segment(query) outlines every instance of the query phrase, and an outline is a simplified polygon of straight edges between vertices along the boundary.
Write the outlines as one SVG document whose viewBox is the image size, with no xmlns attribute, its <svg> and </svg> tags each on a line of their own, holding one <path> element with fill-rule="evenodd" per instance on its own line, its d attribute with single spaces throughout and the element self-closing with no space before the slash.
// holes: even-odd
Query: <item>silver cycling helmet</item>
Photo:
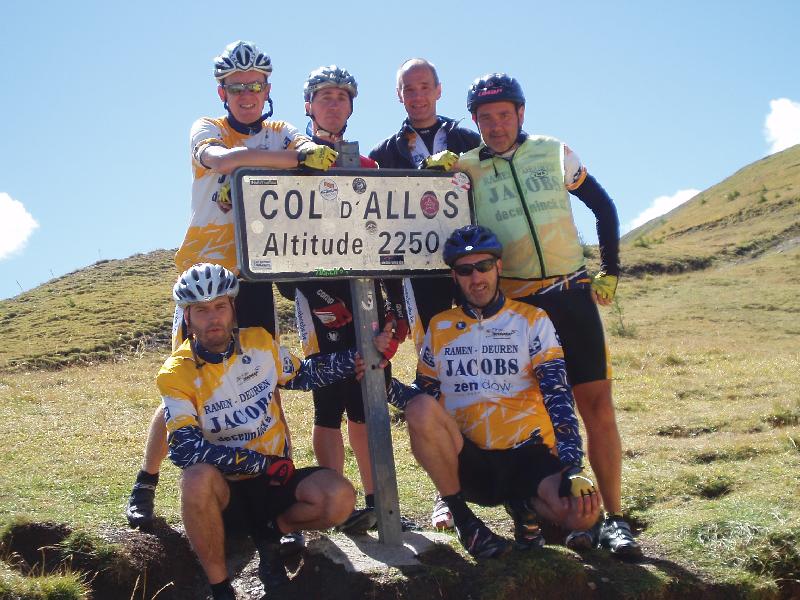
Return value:
<svg viewBox="0 0 800 600">
<path fill-rule="evenodd" d="M 272 72 L 272 64 L 269 56 L 260 51 L 254 43 L 240 40 L 228 45 L 219 57 L 214 58 L 214 76 L 220 84 L 226 76 L 238 71 L 243 72 L 254 70 L 261 72 L 268 77 Z"/>
<path fill-rule="evenodd" d="M 310 102 L 315 94 L 322 89 L 329 87 L 335 87 L 343 89 L 350 95 L 351 101 L 358 95 L 358 85 L 354 77 L 346 70 L 335 65 L 319 67 L 310 73 L 304 85 L 304 98 L 306 102 Z"/>
<path fill-rule="evenodd" d="M 239 291 L 239 283 L 237 277 L 230 271 L 220 265 L 209 263 L 198 263 L 186 270 L 178 279 L 173 288 L 173 298 L 177 305 L 183 308 L 193 304 L 204 302 L 210 302 L 220 297 L 225 296 L 235 298 Z"/>
</svg>

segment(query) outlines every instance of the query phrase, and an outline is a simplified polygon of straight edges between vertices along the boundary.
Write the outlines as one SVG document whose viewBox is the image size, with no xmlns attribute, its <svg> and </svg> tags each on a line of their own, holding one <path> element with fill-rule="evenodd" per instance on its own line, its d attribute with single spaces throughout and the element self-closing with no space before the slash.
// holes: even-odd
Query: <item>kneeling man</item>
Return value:
<svg viewBox="0 0 800 600">
<path fill-rule="evenodd" d="M 294 468 L 290 453 L 289 432 L 275 390 L 277 385 L 291 389 L 308 389 L 329 384 L 354 374 L 363 375 L 364 364 L 353 349 L 300 360 L 284 349 L 261 327 L 237 329 L 233 300 L 240 286 L 235 275 L 218 264 L 198 263 L 184 272 L 173 288 L 173 298 L 183 310 L 190 335 L 163 365 L 156 379 L 165 407 L 170 459 L 181 469 L 181 512 L 186 533 L 207 576 L 215 599 L 235 599 L 226 568 L 223 519 L 228 516 L 246 520 L 260 557 L 259 576 L 270 599 L 289 583 L 277 546 L 282 534 L 302 530 L 326 529 L 344 521 L 354 508 L 355 492 L 351 484 L 334 470 L 325 468 Z"/>
<path fill-rule="evenodd" d="M 538 524 L 537 515 L 570 530 L 591 528 L 599 516 L 599 499 L 592 482 L 582 472 L 583 453 L 572 393 L 567 382 L 563 353 L 552 324 L 543 310 L 505 298 L 497 285 L 502 267 L 502 246 L 494 234 L 484 227 L 471 225 L 456 230 L 446 241 L 443 255 L 464 298 L 461 306 L 437 314 L 430 322 L 420 354 L 416 382 L 399 394 L 409 400 L 405 407 L 412 450 L 419 464 L 428 472 L 450 511 L 461 543 L 470 554 L 480 559 L 502 555 L 512 548 L 511 542 L 493 533 L 469 508 L 467 501 L 487 506 L 503 504 L 513 519 L 515 540 L 519 548 L 541 547 L 544 542 Z"/>
</svg>

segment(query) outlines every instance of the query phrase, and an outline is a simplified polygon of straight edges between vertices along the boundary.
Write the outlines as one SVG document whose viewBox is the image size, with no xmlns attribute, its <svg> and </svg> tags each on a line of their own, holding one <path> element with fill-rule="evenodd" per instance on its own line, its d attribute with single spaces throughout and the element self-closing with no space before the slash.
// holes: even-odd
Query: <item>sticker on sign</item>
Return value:
<svg viewBox="0 0 800 600">
<path fill-rule="evenodd" d="M 235 171 L 232 186 L 239 264 L 243 277 L 250 279 L 288 280 L 328 276 L 332 273 L 345 273 L 344 277 L 398 277 L 419 273 L 448 272 L 441 258 L 443 243 L 453 230 L 474 221 L 470 186 L 465 184 L 466 175 L 456 177 L 451 173 L 410 170 L 355 170 L 335 169 L 319 174 L 248 168 Z"/>
</svg>

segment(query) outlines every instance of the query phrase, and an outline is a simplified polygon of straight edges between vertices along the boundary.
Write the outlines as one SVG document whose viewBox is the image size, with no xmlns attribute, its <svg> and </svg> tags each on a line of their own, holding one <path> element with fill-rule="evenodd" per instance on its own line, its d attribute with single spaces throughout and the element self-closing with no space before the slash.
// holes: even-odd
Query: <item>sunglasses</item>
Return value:
<svg viewBox="0 0 800 600">
<path fill-rule="evenodd" d="M 471 276 L 474 270 L 476 270 L 481 273 L 486 273 L 493 269 L 496 264 L 497 260 L 496 258 L 489 258 L 473 263 L 467 263 L 455 265 L 452 267 L 456 274 L 463 277 Z"/>
<path fill-rule="evenodd" d="M 267 82 L 258 82 L 242 83 L 235 83 L 223 85 L 223 87 L 230 95 L 237 95 L 242 93 L 246 90 L 255 93 L 260 93 L 268 86 Z"/>
</svg>

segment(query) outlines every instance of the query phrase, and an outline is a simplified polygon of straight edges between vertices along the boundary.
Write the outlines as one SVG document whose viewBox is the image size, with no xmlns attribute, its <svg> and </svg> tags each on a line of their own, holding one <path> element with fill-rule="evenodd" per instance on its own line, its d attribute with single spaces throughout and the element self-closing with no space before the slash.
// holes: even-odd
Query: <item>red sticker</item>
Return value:
<svg viewBox="0 0 800 600">
<path fill-rule="evenodd" d="M 429 219 L 435 217 L 439 210 L 439 202 L 435 193 L 430 191 L 424 193 L 420 201 L 420 207 L 424 216 Z"/>
</svg>

